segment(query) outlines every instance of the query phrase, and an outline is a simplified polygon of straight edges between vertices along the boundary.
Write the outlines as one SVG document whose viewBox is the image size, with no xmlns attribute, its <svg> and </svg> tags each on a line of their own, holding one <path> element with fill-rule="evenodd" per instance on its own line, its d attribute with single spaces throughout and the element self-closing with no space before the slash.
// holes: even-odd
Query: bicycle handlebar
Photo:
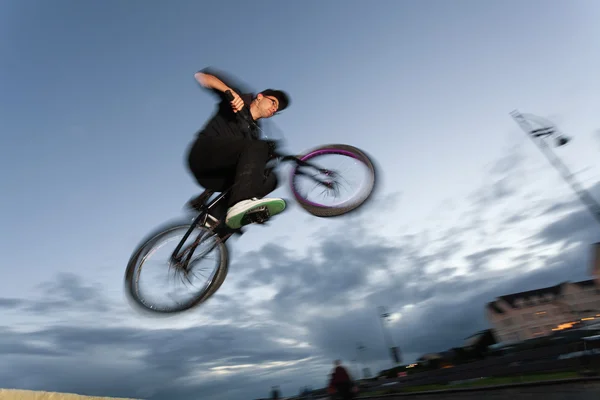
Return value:
<svg viewBox="0 0 600 400">
<path fill-rule="evenodd" d="M 252 125 L 256 125 L 256 124 L 252 118 L 248 107 L 244 106 L 237 114 L 236 112 L 237 115 L 243 117 L 245 121 Z M 233 101 L 234 97 L 231 90 L 227 90 L 225 93 L 226 97 L 229 101 Z"/>
</svg>

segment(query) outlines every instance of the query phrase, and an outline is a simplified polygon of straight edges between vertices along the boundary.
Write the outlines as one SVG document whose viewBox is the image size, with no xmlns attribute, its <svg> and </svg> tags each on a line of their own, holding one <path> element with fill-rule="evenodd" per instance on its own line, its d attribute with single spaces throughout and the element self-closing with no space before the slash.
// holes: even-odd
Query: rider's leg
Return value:
<svg viewBox="0 0 600 400">
<path fill-rule="evenodd" d="M 199 185 L 218 193 L 222 192 L 230 188 L 234 184 L 237 160 L 243 146 L 240 142 L 229 138 L 222 138 L 202 137 L 197 138 L 188 151 L 187 163 L 190 171 Z M 228 207 L 228 195 L 210 210 L 210 214 L 216 219 L 224 221 Z"/>
<path fill-rule="evenodd" d="M 266 198 L 265 196 L 272 192 L 277 186 L 277 176 L 270 170 L 266 170 L 266 166 L 270 152 L 268 143 L 261 141 L 254 141 L 241 153 L 236 172 L 236 185 L 233 187 L 229 203 L 230 207 L 227 213 L 226 222 L 230 228 L 236 229 L 244 225 L 245 222 L 244 217 L 249 213 L 259 209 L 267 209 L 269 217 L 275 215 L 281 212 L 285 209 L 285 200 L 277 198 Z"/>
<path fill-rule="evenodd" d="M 264 192 L 265 170 L 269 154 L 268 144 L 263 141 L 250 141 L 247 145 L 240 153 L 236 167 L 235 178 L 236 185 L 232 189 L 229 205 L 232 206 L 241 201 L 253 198 L 264 197 Z"/>
<path fill-rule="evenodd" d="M 277 188 L 278 184 L 277 175 L 274 173 L 272 168 L 265 170 L 263 184 L 260 192 L 259 197 L 263 198 Z M 210 214 L 217 219 L 225 222 L 228 209 L 229 209 L 227 196 L 218 203 L 211 209 Z M 231 229 L 228 225 L 222 224 L 215 228 L 215 233 L 220 236 L 222 240 L 226 241 L 230 236 L 232 232 L 238 231 L 238 229 Z"/>
<path fill-rule="evenodd" d="M 201 137 L 197 138 L 189 150 L 187 159 L 189 168 L 196 179 L 213 180 L 210 184 L 216 186 L 210 190 L 223 191 L 227 187 L 218 187 L 226 184 L 225 180 L 220 179 L 235 173 L 238 159 L 242 151 L 247 145 L 244 139 L 224 137 Z"/>
<path fill-rule="evenodd" d="M 241 138 L 221 137 L 199 137 L 190 150 L 188 157 L 188 164 L 191 171 L 202 186 L 213 190 L 222 192 L 230 186 L 230 179 L 219 180 L 219 178 L 233 178 L 234 184 L 227 202 L 228 209 L 226 221 L 230 228 L 236 229 L 242 226 L 241 221 L 246 213 L 258 207 L 267 207 L 272 216 L 280 212 L 285 208 L 285 202 L 281 199 L 263 198 L 276 188 L 276 177 L 273 173 L 265 181 L 265 167 L 267 163 L 269 154 L 269 147 L 266 142 Z"/>
<path fill-rule="evenodd" d="M 266 196 L 272 192 L 277 188 L 279 184 L 277 176 L 272 167 L 264 171 L 264 177 L 260 192 L 258 197 L 262 198 Z"/>
</svg>

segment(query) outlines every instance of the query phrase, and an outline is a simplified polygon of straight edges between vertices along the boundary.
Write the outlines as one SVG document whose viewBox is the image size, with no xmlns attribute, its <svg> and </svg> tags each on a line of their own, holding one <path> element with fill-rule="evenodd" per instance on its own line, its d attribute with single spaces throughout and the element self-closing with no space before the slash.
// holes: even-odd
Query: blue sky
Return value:
<svg viewBox="0 0 600 400">
<path fill-rule="evenodd" d="M 221 332 L 260 338 L 264 329 L 284 329 L 289 341 L 257 344 L 256 364 L 272 362 L 271 352 L 280 351 L 289 365 L 266 377 L 245 371 L 219 375 L 222 384 L 235 377 L 240 393 L 225 393 L 226 398 L 262 396 L 273 383 L 294 394 L 301 384 L 322 385 L 333 357 L 351 360 L 356 340 L 373 341 L 368 358 L 374 371 L 387 365 L 376 321 L 354 330 L 352 321 L 368 320 L 376 304 L 385 303 L 413 323 L 410 331 L 395 324 L 397 337 L 417 336 L 427 324 L 422 318 L 438 306 L 449 290 L 502 277 L 504 284 L 457 299 L 456 307 L 534 284 L 538 273 L 551 285 L 558 279 L 585 278 L 586 246 L 599 236 L 567 187 L 507 114 L 515 108 L 550 118 L 576 140 L 559 153 L 589 188 L 598 182 L 600 80 L 599 3 L 592 1 L 531 1 L 527 2 L 423 1 L 238 2 L 222 4 L 204 2 L 112 1 L 103 2 L 7 0 L 0 3 L 0 164 L 3 270 L 0 288 L 7 305 L 4 329 L 57 338 L 46 346 L 60 346 L 60 333 L 81 326 L 100 335 L 99 328 L 144 330 L 148 348 L 159 342 L 158 335 L 189 337 L 189 346 L 196 346 L 195 335 L 211 334 L 222 306 L 241 319 L 252 315 L 260 324 L 242 329 L 239 320 L 222 321 Z M 125 265 L 133 248 L 147 231 L 180 213 L 184 203 L 199 190 L 185 168 L 185 152 L 197 131 L 214 110 L 213 97 L 197 86 L 192 74 L 209 65 L 231 72 L 256 90 L 268 87 L 285 88 L 292 96 L 292 106 L 273 121 L 284 133 L 287 149 L 297 152 L 325 143 L 348 143 L 364 149 L 375 158 L 382 171 L 378 202 L 358 217 L 319 220 L 293 207 L 267 227 L 252 227 L 251 233 L 232 243 L 235 258 L 221 299 L 194 314 L 166 321 L 136 316 L 124 302 L 121 285 Z M 76 390 L 96 395 L 148 396 L 125 384 L 122 389 L 84 379 L 90 386 L 47 378 L 23 382 L 0 370 L 0 381 L 6 386 L 55 390 Z M 325 312 L 314 303 L 297 310 L 301 299 L 310 299 L 310 288 L 290 287 L 283 275 L 312 265 L 332 286 L 317 289 L 332 294 Z M 91 343 L 75 356 L 37 357 L 20 354 L 0 356 L 26 369 L 39 367 L 43 377 L 57 364 L 69 372 L 94 348 Z M 417 280 L 413 289 L 390 286 L 381 275 L 386 268 L 432 281 L 427 289 Z M 99 379 L 118 364 L 134 375 L 137 367 L 119 359 L 82 371 Z M 363 263 L 347 270 L 322 263 L 334 254 L 352 254 Z M 489 249 L 499 249 L 492 264 L 473 270 L 469 256 Z M 91 309 L 47 298 L 89 293 Z M 531 213 L 558 202 L 567 204 L 564 213 L 533 217 Z M 456 344 L 464 332 L 431 340 L 432 347 Z M 354 332 L 343 346 L 332 343 L 331 337 L 344 329 Z M 405 339 L 406 357 L 417 357 L 426 350 Z M 482 327 L 483 303 L 473 310 L 472 331 Z M 188 371 L 188 385 L 214 388 Z M 532 275 L 513 275 L 527 256 Z M 439 252 L 447 247 L 461 247 L 448 259 Z M 227 364 L 223 354 L 215 352 L 209 362 Z M 506 230 L 503 224 L 512 214 L 519 225 Z M 254 276 L 255 290 L 242 286 L 244 279 Z M 257 293 L 281 294 L 265 302 Z M 577 270 L 563 268 L 565 262 L 578 261 Z M 532 244 L 531 238 L 541 235 L 547 242 Z M 119 342 L 101 344 L 119 352 Z M 198 364 L 193 371 L 206 371 L 209 364 Z M 289 196 L 285 184 L 275 193 Z M 100 303 L 111 309 L 110 313 L 97 308 Z M 35 313 L 45 303 L 47 313 Z"/>
</svg>

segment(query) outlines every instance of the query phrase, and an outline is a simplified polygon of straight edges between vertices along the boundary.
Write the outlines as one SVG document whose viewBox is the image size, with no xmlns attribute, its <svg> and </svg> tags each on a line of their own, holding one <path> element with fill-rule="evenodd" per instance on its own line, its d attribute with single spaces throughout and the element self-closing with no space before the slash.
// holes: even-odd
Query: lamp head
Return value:
<svg viewBox="0 0 600 400">
<path fill-rule="evenodd" d="M 571 139 L 563 135 L 562 135 L 556 138 L 556 146 L 559 147 L 563 146 L 570 142 Z"/>
</svg>

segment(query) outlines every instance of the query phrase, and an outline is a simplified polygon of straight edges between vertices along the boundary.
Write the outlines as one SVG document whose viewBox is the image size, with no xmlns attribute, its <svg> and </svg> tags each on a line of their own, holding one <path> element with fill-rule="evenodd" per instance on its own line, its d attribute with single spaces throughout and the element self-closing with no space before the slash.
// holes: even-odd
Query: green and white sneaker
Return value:
<svg viewBox="0 0 600 400">
<path fill-rule="evenodd" d="M 284 200 L 279 198 L 261 198 L 263 199 L 252 198 L 252 199 L 240 201 L 233 206 L 229 208 L 225 221 L 228 227 L 232 229 L 238 229 L 243 226 L 253 223 L 263 223 L 271 217 L 284 211 L 286 204 Z"/>
</svg>

